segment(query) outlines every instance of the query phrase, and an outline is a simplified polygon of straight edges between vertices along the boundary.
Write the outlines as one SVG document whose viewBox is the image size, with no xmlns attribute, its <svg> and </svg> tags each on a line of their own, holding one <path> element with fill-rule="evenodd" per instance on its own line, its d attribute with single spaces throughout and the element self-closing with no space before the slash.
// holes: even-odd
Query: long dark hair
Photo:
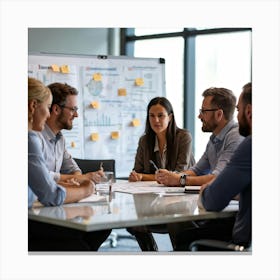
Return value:
<svg viewBox="0 0 280 280">
<path fill-rule="evenodd" d="M 167 152 L 166 163 L 166 168 L 169 169 L 171 168 L 171 163 L 173 148 L 175 141 L 176 134 L 179 129 L 177 126 L 175 119 L 173 108 L 171 104 L 167 98 L 163 97 L 154 97 L 149 103 L 147 107 L 147 114 L 145 132 L 146 137 L 147 141 L 149 144 L 148 146 L 150 158 L 155 161 L 154 147 L 156 134 L 151 127 L 149 119 L 149 112 L 151 107 L 158 104 L 164 107 L 168 114 L 171 118 L 168 125 L 166 133 Z"/>
</svg>

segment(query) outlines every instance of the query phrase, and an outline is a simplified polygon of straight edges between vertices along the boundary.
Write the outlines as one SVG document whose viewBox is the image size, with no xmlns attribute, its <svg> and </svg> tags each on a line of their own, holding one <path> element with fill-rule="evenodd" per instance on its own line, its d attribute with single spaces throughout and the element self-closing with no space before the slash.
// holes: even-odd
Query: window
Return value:
<svg viewBox="0 0 280 280">
<path fill-rule="evenodd" d="M 213 86 L 218 87 L 224 87 L 233 91 L 238 100 L 242 88 L 246 83 L 251 81 L 251 36 L 250 32 L 235 32 L 231 33 L 213 34 L 196 37 L 195 60 L 195 118 L 195 127 L 193 136 L 195 140 L 195 151 L 196 159 L 200 157 L 203 153 L 210 136 L 210 133 L 205 133 L 201 131 L 201 121 L 197 118 L 203 99 L 201 95 L 205 89 Z M 237 121 L 236 117 L 237 113 L 236 111 L 235 120 Z"/>
<path fill-rule="evenodd" d="M 176 120 L 179 127 L 183 127 L 187 129 L 192 133 L 193 139 L 193 147 L 196 160 L 200 158 L 205 148 L 211 134 L 201 132 L 201 122 L 198 118 L 198 111 L 201 106 L 202 100 L 202 92 L 207 88 L 213 86 L 230 88 L 234 92 L 237 98 L 241 92 L 242 86 L 251 80 L 251 28 L 240 28 L 198 29 L 191 28 L 179 29 L 122 29 L 123 38 L 122 55 L 132 55 L 136 57 L 160 57 L 165 58 L 166 62 L 165 68 L 166 72 L 166 96 L 171 102 L 174 108 Z"/>
<path fill-rule="evenodd" d="M 184 47 L 184 42 L 183 38 L 178 37 L 174 38 L 167 38 L 144 40 L 145 41 L 140 40 L 135 42 L 134 51 L 135 57 L 148 57 L 157 58 L 161 57 L 165 59 L 165 66 L 166 88 L 166 96 L 172 104 L 174 111 L 176 122 L 179 127 L 183 127 L 183 69 Z M 166 46 L 163 49 L 162 46 Z"/>
</svg>

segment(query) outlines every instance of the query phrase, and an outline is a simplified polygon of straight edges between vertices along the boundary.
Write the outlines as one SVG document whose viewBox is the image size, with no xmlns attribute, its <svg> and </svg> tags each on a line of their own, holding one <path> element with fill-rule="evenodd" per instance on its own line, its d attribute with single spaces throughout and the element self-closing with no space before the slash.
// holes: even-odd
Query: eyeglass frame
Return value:
<svg viewBox="0 0 280 280">
<path fill-rule="evenodd" d="M 75 112 L 76 114 L 79 108 L 77 106 L 71 107 L 65 105 L 57 104 L 58 106 L 62 108 L 66 108 L 70 110 L 74 115 Z"/>
<path fill-rule="evenodd" d="M 204 112 L 212 111 L 216 111 L 221 109 L 219 108 L 215 108 L 211 109 L 199 109 L 199 113 L 202 114 L 206 113 Z"/>
</svg>

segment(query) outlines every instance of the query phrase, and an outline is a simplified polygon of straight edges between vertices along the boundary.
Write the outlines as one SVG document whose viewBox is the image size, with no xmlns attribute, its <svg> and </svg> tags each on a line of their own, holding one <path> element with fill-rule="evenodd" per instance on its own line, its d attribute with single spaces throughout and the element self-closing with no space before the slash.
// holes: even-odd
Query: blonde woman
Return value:
<svg viewBox="0 0 280 280">
<path fill-rule="evenodd" d="M 68 181 L 56 183 L 49 173 L 46 163 L 43 157 L 41 143 L 35 131 L 42 131 L 46 121 L 50 115 L 49 111 L 52 101 L 52 95 L 49 89 L 41 82 L 33 78 L 28 78 L 28 206 L 31 207 L 37 195 L 38 200 L 43 204 L 47 206 L 54 206 L 66 203 L 76 202 L 83 198 L 88 196 L 94 192 L 94 181 L 88 180 L 68 179 Z M 87 232 L 61 227 L 55 225 L 28 220 L 28 251 L 97 251 L 100 246 L 107 238 L 112 230 L 95 231 L 93 232 Z"/>
<path fill-rule="evenodd" d="M 36 196 L 41 203 L 47 206 L 52 206 L 59 205 L 66 203 L 76 202 L 83 198 L 88 196 L 94 192 L 94 183 L 89 180 L 78 181 L 74 180 L 58 184 L 53 179 L 50 175 L 43 156 L 40 142 L 36 132 L 34 131 L 42 131 L 46 121 L 50 115 L 49 109 L 52 102 L 52 95 L 50 90 L 41 82 L 33 78 L 28 78 L 28 206 L 31 207 L 36 197 Z"/>
</svg>

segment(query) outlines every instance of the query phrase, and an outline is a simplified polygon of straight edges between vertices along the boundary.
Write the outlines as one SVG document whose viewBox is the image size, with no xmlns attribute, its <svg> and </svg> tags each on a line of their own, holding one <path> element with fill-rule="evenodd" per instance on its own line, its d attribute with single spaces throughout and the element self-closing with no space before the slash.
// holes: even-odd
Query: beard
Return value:
<svg viewBox="0 0 280 280">
<path fill-rule="evenodd" d="M 201 128 L 203 132 L 212 132 L 216 129 L 217 125 L 216 123 L 206 123 L 202 122 L 202 128 Z"/>
<path fill-rule="evenodd" d="M 250 135 L 250 127 L 246 120 L 245 116 L 243 114 L 241 120 L 239 123 L 239 131 L 240 135 L 245 136 L 243 137 L 248 137 L 246 136 Z"/>
<path fill-rule="evenodd" d="M 66 120 L 62 114 L 58 117 L 57 121 L 59 124 L 61 131 L 62 129 L 71 130 L 73 126 L 73 123 L 69 121 Z"/>
<path fill-rule="evenodd" d="M 248 137 L 246 136 L 250 135 L 250 128 L 248 124 L 246 123 L 241 124 L 240 122 L 239 127 L 239 131 L 240 135 L 243 135 L 241 136 Z"/>
</svg>

